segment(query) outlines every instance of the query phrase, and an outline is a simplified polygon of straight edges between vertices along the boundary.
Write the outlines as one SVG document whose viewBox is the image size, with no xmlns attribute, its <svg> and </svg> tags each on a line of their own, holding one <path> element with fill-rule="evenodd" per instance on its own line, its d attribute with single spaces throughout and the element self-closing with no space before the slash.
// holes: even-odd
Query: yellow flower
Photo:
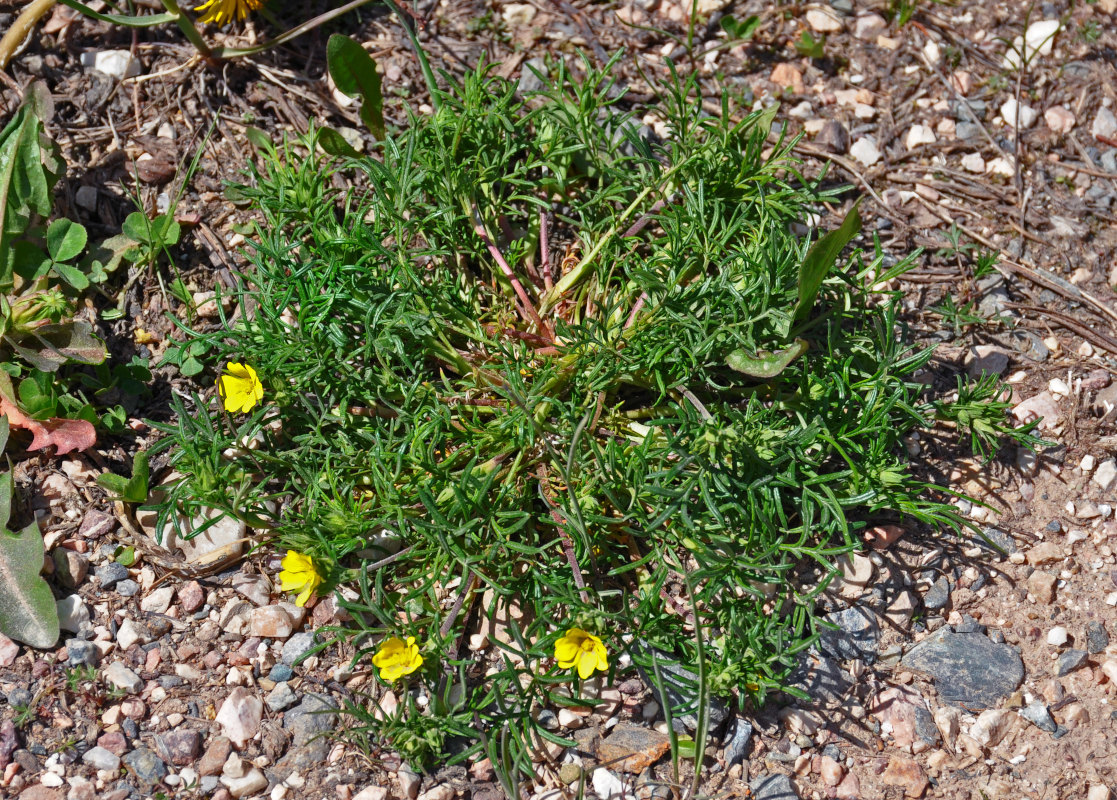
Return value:
<svg viewBox="0 0 1117 800">
<path fill-rule="evenodd" d="M 406 642 L 394 636 L 385 639 L 372 659 L 373 666 L 379 668 L 381 679 L 390 682 L 415 671 L 423 664 L 423 659 L 420 653 L 414 637 L 407 637 Z"/>
<path fill-rule="evenodd" d="M 555 657 L 561 670 L 576 667 L 580 678 L 584 680 L 590 677 L 596 669 L 605 672 L 609 669 L 606 649 L 600 638 L 577 628 L 571 628 L 555 644 Z"/>
<path fill-rule="evenodd" d="M 230 362 L 226 364 L 225 373 L 218 379 L 218 392 L 223 401 L 226 411 L 234 413 L 250 411 L 263 398 L 264 390 L 255 370 L 249 365 Z"/>
<path fill-rule="evenodd" d="M 289 549 L 281 564 L 282 569 L 279 575 L 281 592 L 300 591 L 295 603 L 300 607 L 304 606 L 320 585 L 322 580 L 311 557 Z"/>
<path fill-rule="evenodd" d="M 194 12 L 200 14 L 199 21 L 203 23 L 213 22 L 217 24 L 223 24 L 235 17 L 240 20 L 245 19 L 249 12 L 257 10 L 265 4 L 266 0 L 208 0 L 203 4 L 194 8 Z"/>
</svg>

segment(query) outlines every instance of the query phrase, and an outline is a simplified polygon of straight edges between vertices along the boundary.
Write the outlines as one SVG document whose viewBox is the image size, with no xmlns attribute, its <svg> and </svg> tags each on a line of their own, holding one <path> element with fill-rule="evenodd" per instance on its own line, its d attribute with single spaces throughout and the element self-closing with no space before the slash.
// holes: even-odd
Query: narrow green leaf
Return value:
<svg viewBox="0 0 1117 800">
<path fill-rule="evenodd" d="M 6 448 L 7 443 L 10 431 L 9 423 L 7 415 L 0 415 L 0 454 L 2 454 Z"/>
<path fill-rule="evenodd" d="M 329 72 L 337 88 L 346 95 L 363 99 L 360 113 L 362 119 L 376 137 L 383 140 L 385 133 L 381 79 L 375 62 L 355 40 L 341 34 L 333 34 L 327 42 L 327 64 Z"/>
<path fill-rule="evenodd" d="M 821 237 L 810 249 L 799 270 L 798 302 L 794 317 L 796 321 L 803 319 L 810 311 L 826 276 L 833 267 L 846 244 L 860 231 L 861 223 L 858 200 L 849 211 L 839 228 Z"/>
</svg>

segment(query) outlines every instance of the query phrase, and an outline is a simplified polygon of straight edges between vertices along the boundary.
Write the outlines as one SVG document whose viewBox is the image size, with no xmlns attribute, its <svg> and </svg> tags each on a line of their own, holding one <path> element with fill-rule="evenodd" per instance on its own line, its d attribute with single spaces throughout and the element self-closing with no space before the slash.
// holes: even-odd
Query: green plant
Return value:
<svg viewBox="0 0 1117 800">
<path fill-rule="evenodd" d="M 794 45 L 796 50 L 801 56 L 813 59 L 821 59 L 825 57 L 825 47 L 826 37 L 824 33 L 816 39 L 808 30 L 804 29 L 801 34 L 800 39 L 796 41 Z"/>
<path fill-rule="evenodd" d="M 417 637 L 426 666 L 405 678 L 425 685 L 426 708 L 406 700 L 385 720 L 360 709 L 365 736 L 384 735 L 416 761 L 440 764 L 457 736 L 476 739 L 454 761 L 485 749 L 510 792 L 540 746 L 570 742 L 536 722 L 539 707 L 593 706 L 600 701 L 551 659 L 555 643 L 570 627 L 598 633 L 612 652 L 607 680 L 616 680 L 622 655 L 659 685 L 670 666 L 697 670 L 693 695 L 664 706 L 668 715 L 696 718 L 695 763 L 702 764 L 707 693 L 748 708 L 778 689 L 816 633 L 815 605 L 839 554 L 855 548 L 860 530 L 884 518 L 960 529 L 964 522 L 909 465 L 902 437 L 942 420 L 967 433 L 983 453 L 1000 437 L 1032 441 L 1009 427 L 993 393 L 969 390 L 959 403 L 927 397 L 916 376 L 932 355 L 906 345 L 897 293 L 880 302 L 870 288 L 911 268 L 911 258 L 887 270 L 880 249 L 840 256 L 861 226 L 855 206 L 836 231 L 808 241 L 793 236 L 792 225 L 841 193 L 800 176 L 789 139 L 771 130 L 774 106 L 735 122 L 726 96 L 720 117 L 704 111 L 695 79 L 676 75 L 655 90 L 668 141 L 655 144 L 638 133 L 645 108 L 628 106 L 612 77 L 615 61 L 598 68 L 586 61 L 579 81 L 560 63 L 547 90 L 527 104 L 485 64 L 437 95 L 437 110 L 384 137 L 380 156 L 332 160 L 320 151 L 317 130 L 298 142 L 264 146 L 253 185 L 236 187 L 262 216 L 238 297 L 257 310 L 211 332 L 191 332 L 197 359 L 216 369 L 249 364 L 265 389 L 261 403 L 244 413 L 228 414 L 210 389 L 174 399 L 175 422 L 157 424 L 178 479 L 167 486 L 157 525 L 197 516 L 206 506 L 267 529 L 280 545 L 312 556 L 328 588 L 347 584 L 359 599 L 338 599 L 356 621 L 334 635 L 353 639 L 362 660 L 384 635 Z M 463 644 L 490 624 L 488 655 Z M 333 189 L 338 173 L 360 188 Z"/>
<path fill-rule="evenodd" d="M 112 473 L 106 472 L 96 478 L 98 485 L 115 495 L 122 501 L 135 504 L 141 504 L 147 501 L 149 490 L 149 475 L 148 457 L 146 451 L 140 451 L 133 457 L 133 472 L 132 477 L 127 479 Z"/>
<path fill-rule="evenodd" d="M 1094 43 L 1100 39 L 1102 32 L 1101 26 L 1095 20 L 1087 20 L 1079 27 L 1079 35 L 1082 40 L 1088 43 Z"/>
<path fill-rule="evenodd" d="M 0 475 L 0 573 L 4 580 L 4 590 L 0 595 L 0 631 L 10 638 L 37 648 L 49 648 L 57 642 L 59 635 L 59 623 L 56 604 L 51 590 L 41 575 L 45 550 L 42 535 L 34 520 L 19 532 L 7 530 L 11 516 L 13 493 L 13 480 L 10 472 Z M 8 436 L 8 418 L 0 416 L 0 453 L 6 445 Z"/>
</svg>

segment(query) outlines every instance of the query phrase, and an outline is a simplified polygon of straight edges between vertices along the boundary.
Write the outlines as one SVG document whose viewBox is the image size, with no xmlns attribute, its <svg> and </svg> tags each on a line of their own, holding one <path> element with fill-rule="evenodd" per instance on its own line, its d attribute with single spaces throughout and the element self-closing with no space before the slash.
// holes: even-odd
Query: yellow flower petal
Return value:
<svg viewBox="0 0 1117 800">
<path fill-rule="evenodd" d="M 230 362 L 225 366 L 225 372 L 218 380 L 218 391 L 227 412 L 234 413 L 241 413 L 249 411 L 261 401 L 264 393 L 263 387 L 254 368 L 249 365 Z"/>
<path fill-rule="evenodd" d="M 596 667 L 596 659 L 591 653 L 582 653 L 578 660 L 577 665 L 579 677 L 584 680 L 589 678 L 593 673 Z"/>
</svg>

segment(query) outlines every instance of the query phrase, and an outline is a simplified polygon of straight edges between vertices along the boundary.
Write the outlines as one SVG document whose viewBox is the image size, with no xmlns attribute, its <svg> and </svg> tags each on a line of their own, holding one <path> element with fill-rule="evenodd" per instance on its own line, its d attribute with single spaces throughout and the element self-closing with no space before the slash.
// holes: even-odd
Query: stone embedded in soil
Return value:
<svg viewBox="0 0 1117 800">
<path fill-rule="evenodd" d="M 807 10 L 805 16 L 805 20 L 807 24 L 813 31 L 821 33 L 833 33 L 840 32 L 843 28 L 843 23 L 833 12 L 828 9 L 820 8 L 812 8 Z"/>
<path fill-rule="evenodd" d="M 1096 116 L 1091 126 L 1091 134 L 1093 137 L 1102 136 L 1112 138 L 1117 137 L 1117 117 L 1112 110 L 1103 106 L 1099 108 Z"/>
<path fill-rule="evenodd" d="M 0 632 L 0 666 L 8 667 L 12 665 L 19 654 L 20 648 L 18 644 Z"/>
<path fill-rule="evenodd" d="M 89 562 L 85 556 L 75 551 L 64 548 L 58 548 L 52 552 L 52 558 L 55 568 L 55 574 L 61 584 L 67 588 L 74 589 L 84 581 L 88 572 Z"/>
<path fill-rule="evenodd" d="M 802 77 L 802 73 L 794 65 L 787 63 L 780 63 L 775 66 L 770 75 L 770 81 L 781 89 L 791 89 L 792 93 L 798 95 L 803 94 L 805 89 Z"/>
<path fill-rule="evenodd" d="M 101 653 L 99 648 L 94 643 L 80 639 L 68 639 L 66 643 L 68 663 L 74 666 L 80 665 L 97 666 L 100 660 Z"/>
<path fill-rule="evenodd" d="M 849 154 L 856 160 L 864 166 L 868 167 L 877 163 L 882 158 L 882 153 L 874 141 L 871 137 L 864 136 L 859 138 L 850 148 Z"/>
<path fill-rule="evenodd" d="M 142 783 L 149 785 L 157 783 L 167 776 L 168 772 L 165 763 L 156 756 L 154 752 L 149 749 L 141 747 L 124 755 L 122 761 L 136 776 Z"/>
<path fill-rule="evenodd" d="M 817 646 L 823 653 L 839 660 L 859 659 L 871 664 L 875 659 L 880 636 L 880 627 L 876 614 L 870 609 L 859 606 L 854 606 L 825 616 L 826 621 L 837 625 L 837 630 L 823 629 Z"/>
<path fill-rule="evenodd" d="M 1054 626 L 1048 633 L 1046 638 L 1047 644 L 1058 647 L 1064 645 L 1068 639 L 1068 634 L 1067 629 L 1063 626 Z"/>
<path fill-rule="evenodd" d="M 194 613 L 204 605 L 205 599 L 205 594 L 200 584 L 196 581 L 190 581 L 177 588 L 177 599 L 182 609 L 186 613 Z"/>
<path fill-rule="evenodd" d="M 1076 122 L 1075 114 L 1064 106 L 1054 106 L 1045 110 L 1044 117 L 1046 122 L 1050 130 L 1057 134 L 1063 134 L 1068 133 L 1073 129 Z"/>
<path fill-rule="evenodd" d="M 747 753 L 748 747 L 753 731 L 753 725 L 742 717 L 736 717 L 731 724 L 724 750 L 724 757 L 727 768 L 743 762 Z"/>
<path fill-rule="evenodd" d="M 1088 655 L 1087 651 L 1082 649 L 1069 649 L 1060 655 L 1056 663 L 1056 675 L 1060 677 L 1064 676 L 1078 669 L 1087 661 Z"/>
<path fill-rule="evenodd" d="M 929 610 L 939 610 L 947 607 L 950 601 L 950 583 L 946 576 L 940 576 L 932 585 L 924 596 L 923 601 L 924 607 Z"/>
<path fill-rule="evenodd" d="M 261 792 L 268 787 L 268 780 L 264 773 L 258 769 L 253 768 L 241 777 L 234 778 L 222 776 L 220 782 L 228 789 L 229 795 L 233 798 L 242 798 Z"/>
<path fill-rule="evenodd" d="M 218 736 L 211 741 L 202 757 L 199 761 L 196 768 L 199 774 L 203 776 L 210 776 L 220 774 L 233 749 L 232 743 L 226 736 Z"/>
<path fill-rule="evenodd" d="M 977 345 L 970 348 L 966 357 L 966 369 L 968 377 L 975 378 L 985 374 L 1001 375 L 1007 370 L 1010 362 L 1010 356 L 1008 351 L 1001 347 L 993 345 Z"/>
<path fill-rule="evenodd" d="M 1093 483 L 1100 487 L 1103 492 L 1108 492 L 1117 480 L 1117 460 L 1109 459 L 1100 464 L 1096 469 L 1091 479 Z"/>
<path fill-rule="evenodd" d="M 298 659 L 318 645 L 317 634 L 313 632 L 303 632 L 292 635 L 284 645 L 281 652 L 281 663 L 293 667 Z"/>
<path fill-rule="evenodd" d="M 129 572 L 127 568 L 118 562 L 110 561 L 95 568 L 94 575 L 99 581 L 102 589 L 111 589 L 116 583 L 129 577 Z"/>
<path fill-rule="evenodd" d="M 287 682 L 281 682 L 276 685 L 266 698 L 265 702 L 270 710 L 277 713 L 295 704 L 298 700 L 297 694 L 292 690 Z"/>
<path fill-rule="evenodd" d="M 844 598 L 850 600 L 855 600 L 859 598 L 873 578 L 876 570 L 875 566 L 869 558 L 857 553 L 852 553 L 839 557 L 837 563 L 840 572 L 832 581 L 831 588 Z"/>
<path fill-rule="evenodd" d="M 1025 554 L 1025 560 L 1028 565 L 1036 566 L 1062 560 L 1064 555 L 1062 546 L 1054 542 L 1042 542 L 1028 550 Z"/>
<path fill-rule="evenodd" d="M 799 796 L 796 792 L 788 776 L 781 774 L 774 774 L 756 778 L 748 785 L 752 793 L 751 800 L 799 800 Z"/>
<path fill-rule="evenodd" d="M 337 723 L 336 706 L 330 697 L 325 694 L 306 694 L 301 703 L 286 713 L 283 722 L 283 727 L 291 731 L 295 746 L 305 745 L 312 739 L 335 728 Z"/>
<path fill-rule="evenodd" d="M 178 521 L 184 537 L 179 536 L 173 524 L 169 521 L 162 532 L 161 542 L 169 550 L 181 549 L 188 561 L 198 562 L 211 553 L 222 550 L 234 555 L 239 555 L 243 550 L 247 528 L 244 522 L 214 509 L 207 509 L 191 521 L 180 515 Z M 154 520 L 137 513 L 137 519 L 149 534 L 154 535 Z M 191 538 L 184 538 L 211 520 L 220 517 L 221 518 Z"/>
<path fill-rule="evenodd" d="M 850 135 L 847 129 L 837 120 L 828 120 L 815 139 L 815 145 L 840 155 L 844 155 L 850 148 Z"/>
<path fill-rule="evenodd" d="M 886 31 L 888 23 L 881 15 L 874 13 L 862 13 L 857 16 L 854 23 L 854 36 L 864 41 L 875 41 L 877 37 Z"/>
<path fill-rule="evenodd" d="M 995 747 L 1008 734 L 1016 720 L 1016 716 L 1013 712 L 1003 709 L 990 709 L 980 713 L 970 729 L 969 735 L 983 747 Z"/>
<path fill-rule="evenodd" d="M 1054 733 L 1056 729 L 1056 725 L 1050 714 L 1046 705 L 1041 701 L 1036 701 L 1024 707 L 1020 712 L 1020 715 L 1041 729 L 1049 733 Z"/>
<path fill-rule="evenodd" d="M 901 748 L 909 748 L 918 738 L 916 727 L 916 715 L 917 709 L 925 708 L 923 698 L 918 692 L 907 686 L 900 685 L 888 687 L 879 693 L 869 707 L 870 712 L 889 730 L 894 744 Z"/>
<path fill-rule="evenodd" d="M 140 601 L 140 607 L 142 611 L 160 614 L 166 613 L 170 606 L 174 596 L 174 587 L 170 586 L 165 586 L 154 590 Z"/>
<path fill-rule="evenodd" d="M 667 735 L 637 724 L 621 722 L 597 746 L 598 760 L 609 765 L 610 769 L 637 774 L 653 764 L 670 750 L 670 740 Z"/>
<path fill-rule="evenodd" d="M 1087 650 L 1089 654 L 1094 654 L 1102 652 L 1109 644 L 1110 640 L 1103 623 L 1096 621 L 1089 621 L 1086 626 Z"/>
<path fill-rule="evenodd" d="M 882 783 L 891 786 L 898 786 L 903 788 L 905 796 L 909 798 L 921 798 L 929 784 L 927 778 L 919 764 L 909 759 L 894 756 L 890 759 L 887 767 L 880 777 Z"/>
<path fill-rule="evenodd" d="M 920 124 L 916 124 L 911 127 L 905 137 L 905 148 L 910 151 L 923 144 L 934 144 L 937 140 L 934 131 L 930 128 Z"/>
<path fill-rule="evenodd" d="M 836 788 L 834 797 L 838 800 L 861 800 L 861 793 L 859 780 L 853 772 L 848 772 Z"/>
<path fill-rule="evenodd" d="M 1057 583 L 1057 579 L 1055 575 L 1041 570 L 1035 570 L 1028 578 L 1026 582 L 1026 589 L 1040 602 L 1046 604 L 1050 604 L 1054 601 Z"/>
<path fill-rule="evenodd" d="M 19 795 L 19 800 L 63 800 L 66 795 L 60 788 L 48 787 L 40 783 L 31 786 L 23 790 Z"/>
<path fill-rule="evenodd" d="M 941 697 L 946 702 L 976 709 L 994 707 L 1000 699 L 1010 694 L 1020 685 L 1024 676 L 1023 663 L 1018 653 L 1008 644 L 995 643 L 980 633 L 957 633 L 943 628 L 917 644 L 902 658 L 901 664 L 910 669 L 930 675 L 933 679 Z"/>
<path fill-rule="evenodd" d="M 982 529 L 981 534 L 974 537 L 972 541 L 975 545 L 1000 556 L 1004 554 L 1010 555 L 1019 551 L 1012 535 L 996 527 L 989 526 Z"/>
<path fill-rule="evenodd" d="M 223 732 L 238 748 L 243 748 L 259 731 L 263 709 L 263 702 L 243 687 L 235 687 L 222 704 L 215 719 L 222 727 Z"/>
<path fill-rule="evenodd" d="M 82 601 L 81 597 L 77 595 L 70 595 L 57 601 L 56 606 L 61 630 L 73 633 L 81 633 L 85 629 L 90 628 L 90 613 L 88 608 Z"/>
<path fill-rule="evenodd" d="M 86 751 L 82 756 L 82 762 L 98 770 L 104 770 L 115 772 L 119 767 L 122 759 L 115 753 L 101 746 L 96 746 Z"/>
<path fill-rule="evenodd" d="M 120 662 L 113 662 L 104 670 L 103 675 L 114 687 L 133 694 L 140 691 L 143 686 L 143 682 L 135 672 Z"/>
<path fill-rule="evenodd" d="M 291 636 L 295 629 L 295 621 L 287 611 L 280 606 L 266 606 L 253 609 L 250 616 L 249 631 L 250 635 L 265 638 L 274 638 L 285 639 Z"/>
<path fill-rule="evenodd" d="M 164 735 L 164 742 L 171 757 L 171 762 L 178 766 L 186 766 L 192 764 L 197 758 L 201 751 L 202 737 L 198 731 L 186 729 L 171 730 Z"/>
<path fill-rule="evenodd" d="M 831 787 L 835 787 L 840 784 L 844 773 L 844 767 L 828 755 L 821 756 L 819 767 L 820 775 L 824 784 Z"/>
</svg>

